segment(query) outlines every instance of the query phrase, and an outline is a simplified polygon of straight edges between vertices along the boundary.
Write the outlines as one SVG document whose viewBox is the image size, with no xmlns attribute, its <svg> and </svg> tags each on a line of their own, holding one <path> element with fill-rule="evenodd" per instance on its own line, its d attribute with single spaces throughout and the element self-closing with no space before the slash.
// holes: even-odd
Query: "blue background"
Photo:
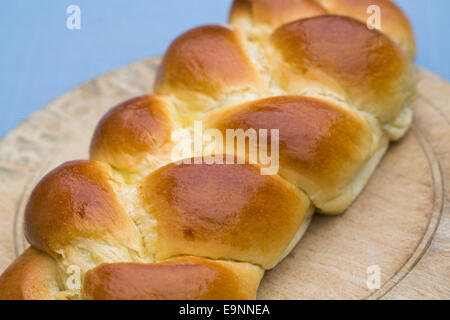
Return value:
<svg viewBox="0 0 450 320">
<path fill-rule="evenodd" d="M 0 4 L 0 108 L 1 112 L 0 127 L 0 137 L 17 125 L 33 112 L 67 91 L 104 73 L 126 64 L 148 57 L 162 54 L 173 39 L 182 32 L 194 26 L 207 23 L 225 22 L 232 0 L 41 0 L 3 0 Z M 419 53 L 417 63 L 450 81 L 450 17 L 450 0 L 397 0 L 396 2 L 405 10 L 413 23 L 418 41 Z M 66 25 L 67 14 L 65 9 L 72 4 L 77 4 L 81 9 L 81 30 L 67 30 Z"/>
</svg>

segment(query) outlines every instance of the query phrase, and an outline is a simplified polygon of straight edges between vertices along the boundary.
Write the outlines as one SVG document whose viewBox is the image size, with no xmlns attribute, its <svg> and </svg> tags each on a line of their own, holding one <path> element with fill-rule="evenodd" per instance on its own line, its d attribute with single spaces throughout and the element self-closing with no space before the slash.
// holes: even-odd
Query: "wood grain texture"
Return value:
<svg viewBox="0 0 450 320">
<path fill-rule="evenodd" d="M 315 216 L 309 230 L 294 251 L 276 268 L 266 274 L 258 295 L 262 299 L 406 299 L 450 299 L 450 194 L 448 190 L 450 183 L 450 84 L 422 69 L 417 69 L 420 79 L 413 127 L 404 139 L 393 145 L 363 193 L 345 214 L 337 217 Z M 66 160 L 87 158 L 89 142 L 96 123 L 108 109 L 126 99 L 151 91 L 159 59 L 147 59 L 114 71 L 71 91 L 39 111 L 5 137 L 0 144 L 0 272 L 27 246 L 23 237 L 22 222 L 24 206 L 33 187 L 45 173 Z M 382 288 L 372 292 L 366 287 L 367 266 L 379 265 L 382 273 Z"/>
</svg>

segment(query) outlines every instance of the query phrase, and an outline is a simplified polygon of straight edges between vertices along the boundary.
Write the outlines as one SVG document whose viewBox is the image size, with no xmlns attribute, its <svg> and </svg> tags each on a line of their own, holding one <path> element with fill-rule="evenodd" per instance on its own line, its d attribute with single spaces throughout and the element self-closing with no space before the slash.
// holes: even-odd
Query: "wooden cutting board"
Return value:
<svg viewBox="0 0 450 320">
<path fill-rule="evenodd" d="M 260 288 L 258 298 L 265 299 L 366 299 L 384 298 L 389 299 L 415 298 L 450 299 L 450 84 L 418 67 L 419 82 L 414 125 L 405 138 L 393 145 L 363 193 L 345 214 L 337 217 L 315 216 L 309 230 L 294 251 L 275 269 L 267 273 Z M 150 92 L 160 59 L 149 59 L 125 67 L 99 78 L 71 91 L 37 112 L 6 136 L 0 143 L 0 272 L 27 246 L 22 233 L 22 218 L 27 199 L 33 187 L 44 174 L 66 160 L 86 158 L 91 135 L 98 121 L 109 108 L 126 99 Z M 378 265 L 381 275 L 381 289 L 369 290 L 366 284 L 368 266 Z"/>
</svg>

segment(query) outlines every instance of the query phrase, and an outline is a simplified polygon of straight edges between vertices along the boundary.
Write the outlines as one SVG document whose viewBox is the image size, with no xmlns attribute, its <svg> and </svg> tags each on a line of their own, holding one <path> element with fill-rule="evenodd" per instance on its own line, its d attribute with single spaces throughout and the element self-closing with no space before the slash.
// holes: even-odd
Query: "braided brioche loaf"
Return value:
<svg viewBox="0 0 450 320">
<path fill-rule="evenodd" d="M 330 214 L 339 214 L 349 206 L 368 181 L 391 141 L 402 137 L 411 124 L 410 98 L 414 92 L 413 60 L 415 55 L 414 35 L 408 21 L 400 9 L 387 0 L 235 0 L 231 12 L 229 25 L 203 26 L 187 32 L 174 41 L 164 56 L 155 84 L 154 93 L 127 101 L 109 111 L 99 123 L 92 140 L 89 160 L 66 163 L 46 175 L 33 191 L 26 209 L 25 234 L 31 245 L 0 277 L 0 299 L 254 299 L 264 271 L 272 268 L 289 253 L 307 229 L 314 211 Z M 192 128 L 194 120 L 202 120 L 206 128 L 214 128 L 223 132 L 229 129 L 279 129 L 279 171 L 277 175 L 261 175 L 259 163 L 222 164 L 213 162 L 226 154 L 206 154 L 193 164 L 170 160 L 174 145 L 170 134 L 177 128 Z M 381 7 L 383 33 L 366 27 L 366 9 L 371 3 Z M 81 288 L 71 288 L 68 284 L 70 266 L 80 267 Z"/>
</svg>

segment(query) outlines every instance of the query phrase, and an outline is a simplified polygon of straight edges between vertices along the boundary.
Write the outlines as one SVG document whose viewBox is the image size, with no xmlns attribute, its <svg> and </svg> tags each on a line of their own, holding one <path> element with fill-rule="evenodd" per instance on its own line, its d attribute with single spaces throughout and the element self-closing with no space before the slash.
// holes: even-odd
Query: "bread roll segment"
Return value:
<svg viewBox="0 0 450 320">
<path fill-rule="evenodd" d="M 330 13 L 352 17 L 366 23 L 375 12 L 369 8 L 376 6 L 379 8 L 381 31 L 393 40 L 400 48 L 404 50 L 411 60 L 415 59 L 417 52 L 413 28 L 404 12 L 391 0 L 316 0 Z"/>
<path fill-rule="evenodd" d="M 60 291 L 60 286 L 58 274 L 58 269 L 55 260 L 46 254 L 33 248 L 29 248 L 9 266 L 0 277 L 0 300 L 41 300 L 54 299 Z"/>
<path fill-rule="evenodd" d="M 68 266 L 75 265 L 85 271 L 102 262 L 126 261 L 133 261 L 142 255 L 142 242 L 140 234 L 120 203 L 110 184 L 113 178 L 111 167 L 106 163 L 88 160 L 89 161 L 74 161 L 63 164 L 45 176 L 34 189 L 27 204 L 24 221 L 25 235 L 30 244 L 56 258 L 64 275 Z"/>
<path fill-rule="evenodd" d="M 225 133 L 227 129 L 275 129 L 280 128 L 279 137 L 279 155 L 280 167 L 279 174 L 294 185 L 305 191 L 317 208 L 324 213 L 333 214 L 342 213 L 351 203 L 359 193 L 380 160 L 387 148 L 388 142 L 377 122 L 370 118 L 366 118 L 358 112 L 343 104 L 321 98 L 300 96 L 281 96 L 253 101 L 242 105 L 222 109 L 209 115 L 208 127 L 217 128 Z M 371 162 L 370 169 L 365 166 Z M 269 130 L 269 148 L 271 139 Z M 363 174 L 365 170 L 369 170 L 368 174 Z"/>
<path fill-rule="evenodd" d="M 367 29 L 364 13 L 368 0 L 235 0 L 230 15 L 230 25 L 212 25 L 195 28 L 176 39 L 165 54 L 154 87 L 155 93 L 128 100 L 109 111 L 98 124 L 91 142 L 90 159 L 65 163 L 45 176 L 32 192 L 25 213 L 25 234 L 32 247 L 20 256 L 0 278 L 0 298 L 11 299 L 253 299 L 264 271 L 275 267 L 294 247 L 306 231 L 316 210 L 326 214 L 340 214 L 348 208 L 364 187 L 386 151 L 390 141 L 400 139 L 411 125 L 412 117 L 410 102 L 415 86 L 412 59 L 415 55 L 415 44 L 412 29 L 402 11 L 388 0 L 373 0 L 382 10 L 382 30 Z M 191 135 L 195 121 L 203 121 L 203 129 L 214 129 L 225 137 L 228 130 L 268 130 L 268 152 L 275 158 L 279 150 L 279 170 L 272 175 L 261 175 L 264 164 L 250 161 L 252 148 L 245 148 L 243 158 L 228 153 L 235 147 L 203 151 L 203 157 L 180 159 L 172 158 L 174 129 L 183 129 Z M 79 268 L 80 288 L 70 288 L 68 268 Z M 243 162 L 230 164 L 214 162 L 227 156 Z M 278 148 L 271 142 L 278 129 Z"/>
<path fill-rule="evenodd" d="M 121 263 L 111 264 L 103 264 L 87 272 L 82 297 L 86 299 L 105 300 L 247 300 L 254 299 L 261 279 L 264 273 L 263 269 L 250 264 L 225 261 L 215 261 L 197 257 L 187 256 L 152 264 Z"/>
<path fill-rule="evenodd" d="M 101 119 L 91 141 L 89 158 L 108 163 L 119 170 L 133 173 L 157 168 L 166 158 L 167 151 L 170 147 L 172 131 L 176 129 L 178 125 L 172 110 L 173 107 L 168 100 L 163 97 L 152 95 L 145 95 L 124 102 L 112 109 Z"/>
<path fill-rule="evenodd" d="M 193 255 L 217 259 L 222 259 L 248 262 L 269 269 L 277 264 L 311 209 L 311 205 L 307 196 L 297 188 L 277 176 L 261 175 L 259 166 L 246 164 L 170 164 L 149 175 L 144 181 L 141 193 L 147 209 L 157 219 L 159 246 L 156 258 L 162 260 L 181 255 Z"/>
<path fill-rule="evenodd" d="M 248 95 L 247 99 L 252 99 L 261 89 L 261 81 L 244 48 L 241 39 L 241 35 L 233 26 L 217 25 L 210 25 L 196 28 L 187 32 L 179 37 L 171 44 L 162 61 L 154 86 L 154 92 L 159 95 L 166 95 L 173 98 L 178 110 L 181 114 L 185 123 L 197 118 L 204 112 L 210 111 L 220 107 L 224 104 L 230 104 L 233 99 L 240 100 L 243 96 Z"/>
<path fill-rule="evenodd" d="M 386 125 L 387 134 L 394 140 L 400 138 L 409 127 L 412 121 L 412 116 L 405 123 L 399 136 L 389 130 L 389 125 L 396 122 L 402 114 L 403 109 L 409 109 L 409 100 L 414 93 L 414 73 L 411 62 L 403 52 L 387 37 L 376 30 L 368 30 L 366 25 L 352 18 L 328 15 L 295 21 L 281 27 L 272 34 L 270 42 L 271 46 L 267 55 L 275 77 L 282 88 L 288 92 L 293 93 L 332 95 L 336 93 L 344 97 L 350 105 L 376 116 L 382 125 Z"/>
<path fill-rule="evenodd" d="M 313 0 L 235 0 L 230 11 L 229 23 L 240 28 L 247 34 L 254 38 L 258 38 L 271 33 L 276 28 L 284 24 L 296 20 L 321 15 L 328 13 L 317 1 Z"/>
</svg>

